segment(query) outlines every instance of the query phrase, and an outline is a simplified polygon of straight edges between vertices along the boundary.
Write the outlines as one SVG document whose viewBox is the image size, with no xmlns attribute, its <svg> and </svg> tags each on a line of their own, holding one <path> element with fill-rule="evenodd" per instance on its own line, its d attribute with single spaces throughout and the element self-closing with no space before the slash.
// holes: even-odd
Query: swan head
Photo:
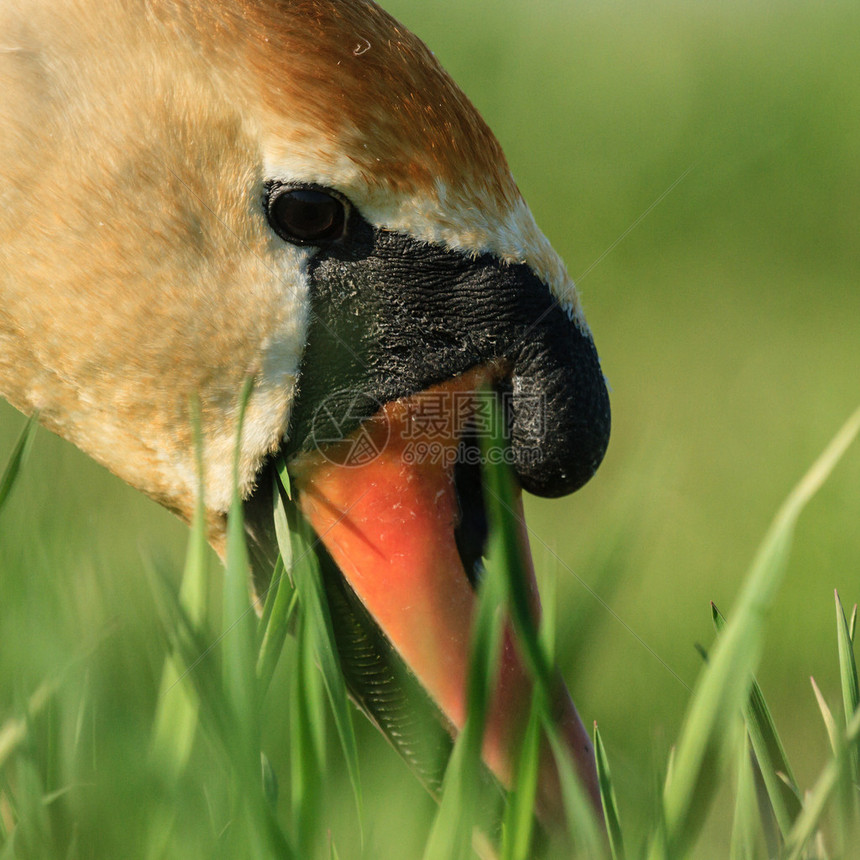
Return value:
<svg viewBox="0 0 860 860">
<path fill-rule="evenodd" d="M 127 2 L 8 5 L 0 12 L 0 74 L 6 83 L 0 105 L 0 393 L 178 515 L 190 520 L 200 486 L 195 459 L 195 402 L 203 441 L 203 482 L 210 540 L 222 552 L 231 495 L 239 395 L 246 377 L 254 378 L 239 449 L 239 488 L 245 502 L 255 587 L 265 589 L 276 552 L 271 524 L 271 473 L 276 456 L 287 458 L 301 509 L 315 530 L 350 619 L 376 628 L 382 643 L 407 663 L 445 723 L 456 730 L 465 720 L 465 654 L 486 532 L 479 472 L 462 461 L 480 433 L 482 387 L 498 393 L 517 482 L 525 489 L 549 497 L 573 492 L 592 476 L 603 456 L 609 436 L 609 402 L 594 343 L 566 268 L 536 224 L 487 125 L 423 44 L 370 0 L 249 0 L 234 4 L 142 2 L 132 15 Z M 506 782 L 523 717 L 523 669 L 509 647 L 484 758 Z M 584 778 L 593 782 L 590 745 L 571 704 L 559 711 Z"/>
</svg>

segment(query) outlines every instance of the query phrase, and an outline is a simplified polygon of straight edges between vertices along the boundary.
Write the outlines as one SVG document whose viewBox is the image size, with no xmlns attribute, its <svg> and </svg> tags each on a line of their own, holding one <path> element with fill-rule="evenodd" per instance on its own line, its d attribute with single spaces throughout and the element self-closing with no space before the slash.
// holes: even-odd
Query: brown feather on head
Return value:
<svg viewBox="0 0 860 860">
<path fill-rule="evenodd" d="M 487 125 L 424 45 L 370 0 L 242 0 L 232 3 L 162 0 L 6 0 L 0 16 L 0 392 L 26 413 L 38 409 L 44 423 L 162 504 L 190 519 L 198 491 L 190 403 L 200 400 L 210 541 L 220 550 L 231 493 L 238 392 L 249 373 L 255 378 L 240 449 L 239 481 L 249 518 L 272 511 L 266 472 L 276 451 L 291 456 L 303 509 L 324 539 L 328 562 L 336 565 L 355 612 L 376 621 L 386 649 L 404 656 L 449 725 L 463 725 L 469 632 L 486 529 L 461 542 L 465 522 L 481 519 L 480 469 L 466 474 L 451 464 L 407 463 L 392 444 L 358 482 L 299 437 L 333 387 L 366 395 L 362 413 L 342 425 L 341 443 L 372 415 L 398 419 L 425 395 L 474 394 L 485 381 L 508 393 L 513 452 L 535 455 L 515 463 L 520 484 L 548 495 L 570 492 L 590 477 L 603 456 L 609 432 L 609 406 L 597 355 L 568 273 L 535 222 Z M 497 713 L 489 725 L 485 759 L 507 781 L 530 699 L 528 676 L 512 646 L 503 656 Z M 299 207 L 328 201 L 345 229 L 310 243 L 274 221 L 273 195 L 296 195 Z M 590 742 L 561 683 L 557 714 L 585 778 L 594 790 Z M 468 449 L 468 426 L 457 425 L 444 440 L 450 453 Z M 536 404 L 542 397 L 555 409 L 543 425 Z M 555 782 L 550 776 L 542 789 L 548 807 Z"/>
</svg>

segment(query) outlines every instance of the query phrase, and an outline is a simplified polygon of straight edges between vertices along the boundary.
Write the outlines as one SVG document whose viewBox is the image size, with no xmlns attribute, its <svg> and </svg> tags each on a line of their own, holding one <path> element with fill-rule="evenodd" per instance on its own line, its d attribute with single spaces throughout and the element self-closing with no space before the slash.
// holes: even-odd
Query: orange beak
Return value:
<svg viewBox="0 0 860 860">
<path fill-rule="evenodd" d="M 478 390 L 493 380 L 493 368 L 481 368 L 402 400 L 391 402 L 344 439 L 296 457 L 289 466 L 300 507 L 350 587 L 455 731 L 462 729 L 466 718 L 466 696 L 472 624 L 476 609 L 475 572 L 467 570 L 457 535 L 464 522 L 476 515 L 458 488 L 456 470 L 464 436 L 480 422 Z M 528 716 L 532 683 L 508 624 L 484 736 L 483 758 L 504 786 L 510 787 Z M 562 680 L 558 680 L 553 712 L 586 791 L 600 809 L 592 745 Z M 558 774 L 551 756 L 543 754 L 538 793 L 539 812 L 548 819 L 561 817 Z M 535 614 L 540 610 L 519 491 L 516 514 L 521 524 L 519 540 Z"/>
</svg>

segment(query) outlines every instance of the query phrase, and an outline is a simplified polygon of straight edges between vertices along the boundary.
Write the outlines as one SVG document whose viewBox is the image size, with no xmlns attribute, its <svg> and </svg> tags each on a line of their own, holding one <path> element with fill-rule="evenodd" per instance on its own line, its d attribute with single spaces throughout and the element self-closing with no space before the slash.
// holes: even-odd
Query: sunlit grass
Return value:
<svg viewBox="0 0 860 860">
<path fill-rule="evenodd" d="M 29 452 L 38 422 L 38 417 L 36 413 L 27 423 L 14 447 L 0 476 L 0 511 L 6 502 Z"/>
<path fill-rule="evenodd" d="M 274 594 L 257 622 L 249 601 L 241 503 L 237 495 L 231 508 L 220 626 L 208 617 L 202 498 L 192 528 L 182 586 L 177 593 L 155 573 L 151 579 L 173 649 L 165 664 L 152 723 L 149 758 L 141 759 L 139 779 L 156 781 L 158 788 L 140 806 L 148 858 L 203 855 L 269 857 L 362 856 L 362 792 L 355 735 L 310 529 L 291 499 L 288 473 L 282 463 L 273 498 L 285 573 L 273 582 Z M 768 614 L 785 570 L 797 518 L 860 431 L 858 409 L 783 504 L 761 546 L 728 622 L 713 608 L 719 635 L 700 676 L 670 763 L 663 798 L 652 820 L 648 856 L 657 860 L 692 856 L 705 818 L 718 792 L 735 773 L 737 802 L 731 841 L 731 857 L 774 856 L 794 859 L 842 856 L 858 835 L 857 761 L 860 748 L 860 714 L 854 644 L 856 609 L 847 617 L 836 595 L 838 656 L 845 720 L 841 729 L 816 689 L 833 751 L 811 793 L 802 800 L 763 693 L 752 675 L 761 658 Z M 425 860 L 482 857 L 576 856 L 617 860 L 625 856 L 623 819 L 601 734 L 594 732 L 607 834 L 602 833 L 549 719 L 551 635 L 536 626 L 519 574 L 511 481 L 503 466 L 486 466 L 485 481 L 491 526 L 486 575 L 480 591 L 473 640 L 466 726 L 453 747 L 435 820 L 426 835 Z M 91 857 L 66 799 L 79 799 L 80 785 L 56 783 L 64 760 L 75 770 L 75 759 L 83 754 L 80 718 L 71 741 L 48 719 L 47 736 L 38 728 L 72 678 L 65 676 L 40 686 L 0 728 L 0 857 Z M 481 741 L 506 618 L 510 618 L 535 682 L 532 712 L 516 773 L 517 784 L 499 811 L 488 818 L 480 773 Z M 262 701 L 294 613 L 298 643 L 290 671 L 299 682 L 293 689 L 290 726 L 294 730 L 289 813 L 278 810 L 279 779 L 261 744 Z M 220 785 L 207 781 L 200 787 L 225 798 L 220 817 L 213 810 L 208 835 L 177 850 L 180 822 L 173 808 L 183 780 L 187 778 L 197 730 L 203 730 L 221 761 Z M 331 841 L 322 793 L 326 767 L 324 688 L 357 805 L 358 830 L 348 852 Z M 562 778 L 567 830 L 543 839 L 533 817 L 541 731 L 549 737 Z M 2 475 L 8 497 L 21 470 L 23 444 L 18 442 Z M 765 789 L 758 793 L 757 815 L 752 811 L 757 780 Z M 216 650 L 221 672 L 206 658 Z"/>
</svg>

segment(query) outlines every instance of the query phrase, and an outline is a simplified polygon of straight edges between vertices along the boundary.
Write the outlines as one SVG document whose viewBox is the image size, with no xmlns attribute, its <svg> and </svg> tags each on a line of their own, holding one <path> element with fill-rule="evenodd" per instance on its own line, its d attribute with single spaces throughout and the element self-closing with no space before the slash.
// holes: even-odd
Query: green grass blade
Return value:
<svg viewBox="0 0 860 860">
<path fill-rule="evenodd" d="M 596 721 L 594 727 L 594 741 L 597 771 L 600 791 L 611 855 L 614 860 L 623 860 L 624 856 L 623 837 L 614 786 L 603 742 Z"/>
<path fill-rule="evenodd" d="M 280 553 L 279 560 L 285 561 L 286 576 L 282 576 L 280 588 L 290 589 L 284 593 L 291 595 L 289 613 L 298 615 L 297 626 L 299 633 L 297 640 L 296 675 L 301 676 L 302 682 L 296 704 L 303 715 L 315 750 L 315 759 L 324 768 L 326 753 L 325 685 L 315 662 L 316 647 L 311 636 L 311 626 L 302 623 L 301 603 L 296 589 L 294 569 L 295 565 L 308 565 L 307 576 L 319 582 L 322 576 L 311 541 L 312 533 L 298 511 L 293 509 L 288 520 L 287 505 L 281 495 L 282 489 L 287 501 L 292 498 L 291 482 L 285 463 L 281 458 L 278 463 L 278 471 L 273 480 L 273 516 Z M 303 526 L 307 529 L 308 540 L 304 540 L 302 533 Z M 287 617 L 284 627 L 289 623 Z"/>
<path fill-rule="evenodd" d="M 595 860 L 606 857 L 606 839 L 591 802 L 576 771 L 568 748 L 561 736 L 547 709 L 544 713 L 544 731 L 548 739 L 559 774 L 563 808 L 568 829 L 578 849 L 577 857 L 581 856 Z"/>
<path fill-rule="evenodd" d="M 519 650 L 539 694 L 537 698 L 544 733 L 550 745 L 560 777 L 563 809 L 569 831 L 585 856 L 599 857 L 605 855 L 605 841 L 596 816 L 597 812 L 583 787 L 568 750 L 552 718 L 550 706 L 556 686 L 556 675 L 543 645 L 534 612 L 519 542 L 520 525 L 515 512 L 517 508 L 511 470 L 494 453 L 505 449 L 507 442 L 502 433 L 504 423 L 501 419 L 497 399 L 487 391 L 489 411 L 496 413 L 491 425 L 497 431 L 494 437 L 482 440 L 485 463 L 483 471 L 486 508 L 490 526 L 488 546 L 490 559 L 497 559 L 501 569 L 508 606 Z"/>
<path fill-rule="evenodd" d="M 757 855 L 757 820 L 756 812 L 757 804 L 754 775 L 751 759 L 752 751 L 750 741 L 747 734 L 740 749 L 736 794 L 730 851 L 730 860 L 753 860 Z"/>
<path fill-rule="evenodd" d="M 184 677 L 187 665 L 175 651 L 166 658 L 162 674 L 149 750 L 149 763 L 162 779 L 169 794 L 173 792 L 190 759 L 199 719 L 199 698 L 191 678 Z M 197 469 L 200 481 L 179 596 L 179 605 L 184 612 L 186 620 L 201 635 L 205 627 L 208 585 L 206 522 L 202 462 L 202 442 L 199 430 L 199 420 L 195 411 Z M 175 820 L 174 804 L 168 803 L 163 806 L 151 821 L 148 834 L 147 856 L 153 859 L 163 857 L 170 840 Z"/>
<path fill-rule="evenodd" d="M 520 524 L 515 516 L 516 504 L 510 468 L 502 463 L 496 462 L 497 458 L 488 456 L 486 465 L 483 471 L 487 515 L 492 526 L 488 544 L 489 554 L 501 560 L 511 617 L 527 668 L 536 682 L 542 685 L 549 700 L 552 687 L 552 675 L 546 654 L 541 646 L 538 625 L 533 612 L 531 595 L 528 590 L 528 578 L 525 573 L 519 543 Z M 489 441 L 484 450 L 502 450 L 506 443 L 502 436 Z M 493 425 L 502 426 L 497 420 Z M 499 409 L 493 400 L 493 408 Z"/>
<path fill-rule="evenodd" d="M 842 756 L 833 758 L 825 767 L 811 792 L 807 796 L 803 809 L 788 838 L 786 848 L 786 860 L 801 860 L 806 846 L 815 836 L 831 795 L 840 782 L 841 772 L 847 766 L 846 758 Z M 855 748 L 860 742 L 860 711 L 856 711 L 849 723 L 843 741 L 848 748 Z"/>
<path fill-rule="evenodd" d="M 227 543 L 224 579 L 222 635 L 222 668 L 224 691 L 235 721 L 238 761 L 245 777 L 252 781 L 259 781 L 259 715 L 256 663 L 256 620 L 250 603 L 248 574 L 249 561 L 245 539 L 242 502 L 239 492 L 238 472 L 244 416 L 253 383 L 248 377 L 243 388 L 240 400 L 233 478 L 233 493 L 227 526 Z"/>
<path fill-rule="evenodd" d="M 674 770 L 676 751 L 676 746 L 672 745 L 670 748 L 666 765 L 666 771 L 664 781 L 664 791 L 668 789 L 672 781 Z"/>
<path fill-rule="evenodd" d="M 557 625 L 557 575 L 548 575 L 541 584 L 540 592 L 541 596 L 540 643 L 549 665 L 555 665 L 556 659 Z M 557 555 L 546 553 L 557 565 Z"/>
<path fill-rule="evenodd" d="M 266 797 L 261 760 L 260 735 L 260 700 L 256 669 L 258 653 L 256 620 L 250 601 L 249 576 L 250 566 L 245 537 L 242 501 L 239 490 L 239 467 L 244 416 L 253 386 L 253 378 L 248 377 L 240 395 L 237 437 L 233 473 L 233 491 L 227 526 L 227 541 L 223 599 L 222 656 L 222 684 L 228 712 L 232 718 L 232 732 L 223 738 L 231 756 L 237 779 L 233 789 L 233 805 L 236 826 L 231 836 L 250 857 L 293 856 L 293 850 L 275 818 L 273 810 Z"/>
<path fill-rule="evenodd" d="M 30 417 L 18 438 L 0 478 L 0 510 L 2 510 L 10 494 L 30 451 L 38 424 L 38 411 Z"/>
<path fill-rule="evenodd" d="M 197 727 L 199 702 L 190 679 L 182 679 L 184 665 L 178 655 L 174 654 L 166 659 L 157 701 L 150 751 L 150 760 L 170 786 L 174 785 L 183 771 L 190 755 Z M 189 540 L 179 597 L 179 602 L 190 624 L 201 634 L 205 627 L 209 581 L 207 561 L 207 541 L 202 459 L 202 440 L 199 428 L 199 418 L 196 407 L 192 407 L 194 412 L 197 471 L 200 482 Z"/>
<path fill-rule="evenodd" d="M 855 641 L 855 635 L 858 611 L 858 605 L 855 603 L 853 607 L 851 616 L 848 624 L 849 630 L 849 636 L 852 643 Z"/>
<path fill-rule="evenodd" d="M 43 802 L 44 792 L 44 780 L 36 761 L 28 756 L 21 756 L 16 760 L 15 776 L 17 787 L 19 809 L 14 840 L 29 848 L 30 857 L 42 857 L 49 856 L 51 841 L 51 821 Z"/>
<path fill-rule="evenodd" d="M 471 833 L 474 819 L 473 808 L 474 797 L 466 788 L 471 770 L 468 765 L 472 743 L 464 728 L 454 745 L 444 777 L 439 808 L 434 819 L 425 847 L 423 860 L 467 860 L 471 854 Z"/>
<path fill-rule="evenodd" d="M 325 694 L 321 687 L 320 674 L 313 662 L 313 648 L 307 619 L 300 616 L 297 627 L 295 658 L 291 679 L 289 716 L 291 753 L 290 760 L 292 827 L 299 850 L 304 854 L 310 854 L 313 836 L 317 829 L 321 803 L 322 776 L 324 769 L 325 717 L 317 715 L 320 708 L 320 700 Z"/>
<path fill-rule="evenodd" d="M 169 795 L 175 791 L 180 777 L 187 767 L 197 730 L 199 719 L 200 700 L 192 679 L 184 676 L 187 665 L 175 650 L 164 661 L 149 750 L 149 763 L 162 779 Z M 184 614 L 184 619 L 201 637 L 206 627 L 206 617 L 209 577 L 207 561 L 206 510 L 203 481 L 203 447 L 198 406 L 195 402 L 192 406 L 192 420 L 195 430 L 195 449 L 199 486 L 179 594 L 179 605 Z M 148 826 L 146 856 L 155 860 L 164 856 L 174 829 L 176 815 L 174 803 L 168 801 L 153 816 Z"/>
<path fill-rule="evenodd" d="M 265 754 L 261 754 L 261 760 L 262 780 L 264 795 L 271 808 L 276 810 L 279 794 L 279 783 L 275 772 L 268 758 Z"/>
<path fill-rule="evenodd" d="M 280 491 L 274 496 L 277 509 L 276 532 L 282 556 L 293 558 L 291 574 L 298 596 L 301 611 L 310 627 L 312 649 L 319 667 L 348 770 L 360 821 L 363 807 L 359 771 L 357 746 L 345 682 L 339 661 L 328 603 L 313 546 L 314 536 L 311 528 L 295 504 L 285 504 L 284 498 Z M 278 473 L 284 493 L 288 493 L 290 488 L 286 465 L 279 457 Z M 282 529 L 286 521 L 287 535 Z"/>
<path fill-rule="evenodd" d="M 283 563 L 283 552 L 288 553 L 288 562 L 278 585 L 279 597 L 277 603 L 282 607 L 288 594 L 290 602 L 278 636 L 285 634 L 291 615 L 296 615 L 296 646 L 294 654 L 289 711 L 292 753 L 290 758 L 292 822 L 298 845 L 302 853 L 308 853 L 313 836 L 317 829 L 322 797 L 322 776 L 325 767 L 326 749 L 326 734 L 325 689 L 320 672 L 314 661 L 315 653 L 308 622 L 300 610 L 298 594 L 289 576 L 294 564 L 314 563 L 311 575 L 319 578 L 320 572 L 315 560 L 293 555 L 293 543 L 298 544 L 298 535 L 292 536 L 281 491 L 281 485 L 289 499 L 291 491 L 290 480 L 286 469 L 282 468 L 281 475 L 273 478 L 273 517 L 281 553 L 278 563 Z M 272 619 L 276 622 L 281 610 L 273 608 Z"/>
<path fill-rule="evenodd" d="M 27 737 L 27 733 L 28 725 L 25 719 L 17 717 L 11 717 L 4 722 L 0 727 L 0 767 L 4 766 L 18 748 L 23 744 Z"/>
<path fill-rule="evenodd" d="M 800 793 L 770 711 L 760 686 L 753 676 L 750 683 L 749 697 L 743 709 L 745 723 L 758 768 L 782 838 L 786 837 L 801 810 Z M 713 620 L 718 633 L 725 629 L 726 621 L 715 604 L 711 603 Z"/>
<path fill-rule="evenodd" d="M 858 676 L 851 631 L 849 623 L 845 615 L 838 591 L 834 592 L 836 613 L 837 635 L 841 686 L 846 725 L 857 710 L 860 703 L 860 690 L 858 690 Z M 855 752 L 851 757 L 852 777 L 855 783 L 860 781 L 860 760 Z"/>
<path fill-rule="evenodd" d="M 536 684 L 533 690 L 529 717 L 517 764 L 513 790 L 509 794 L 503 825 L 502 860 L 526 858 L 531 857 L 531 844 L 534 834 L 535 812 L 540 766 L 540 750 L 541 730 L 545 717 L 542 690 Z M 542 591 L 542 611 L 540 627 L 540 643 L 551 665 L 556 633 L 556 579 L 549 576 Z"/>
<path fill-rule="evenodd" d="M 835 719 L 814 678 L 810 678 L 814 693 L 821 712 L 833 754 L 837 754 L 840 745 L 839 732 Z"/>
<path fill-rule="evenodd" d="M 310 737 L 315 749 L 315 760 L 319 762 L 321 768 L 325 769 L 327 757 L 327 694 L 323 677 L 318 667 L 310 625 L 306 625 L 303 631 L 304 639 L 300 654 L 301 661 L 299 675 L 302 679 L 301 699 L 309 723 Z"/>
<path fill-rule="evenodd" d="M 298 597 L 286 573 L 282 558 L 279 556 L 273 575 L 266 602 L 269 611 L 263 615 L 260 624 L 262 632 L 257 661 L 257 674 L 259 682 L 261 698 L 265 697 L 281 655 L 298 603 Z"/>
<path fill-rule="evenodd" d="M 200 720 L 217 739 L 224 742 L 225 750 L 236 735 L 233 725 L 233 717 L 225 697 L 220 668 L 215 658 L 217 636 L 207 629 L 202 629 L 190 619 L 173 587 L 169 576 L 156 565 L 151 564 L 146 567 L 150 578 L 150 586 L 168 647 L 177 666 L 182 671 L 178 683 L 191 685 L 198 703 Z"/>
<path fill-rule="evenodd" d="M 258 650 L 262 649 L 262 645 L 264 640 L 270 623 L 275 602 L 277 597 L 280 580 L 285 568 L 283 560 L 279 554 L 268 586 L 264 595 L 263 608 L 257 626 L 257 630 Z"/>
<path fill-rule="evenodd" d="M 541 713 L 538 699 L 539 691 L 533 690 L 529 719 L 523 739 L 515 774 L 514 787 L 508 796 L 503 825 L 503 835 L 501 855 L 502 860 L 527 860 L 531 855 L 531 844 L 534 832 L 535 810 L 540 762 Z"/>
<path fill-rule="evenodd" d="M 860 696 L 858 692 L 858 677 L 851 628 L 853 623 L 846 618 L 838 592 L 834 590 L 840 678 L 845 723 L 849 723 L 853 715 L 857 713 Z M 857 795 L 851 786 L 860 784 L 860 745 L 848 746 L 842 745 L 837 748 L 837 756 L 847 756 L 848 766 L 841 774 L 842 778 L 839 783 L 840 789 L 838 793 L 839 802 L 837 806 L 838 818 L 838 833 L 844 846 L 850 822 L 857 807 Z"/>
<path fill-rule="evenodd" d="M 853 803 L 853 793 L 851 767 L 847 766 L 849 751 L 849 746 L 839 729 L 832 713 L 814 679 L 810 678 L 812 686 L 824 721 L 837 770 L 837 792 L 838 804 L 835 816 L 837 820 L 836 834 L 843 848 L 847 843 L 845 838 L 846 824 L 850 819 Z M 844 856 L 843 850 L 838 856 Z"/>
<path fill-rule="evenodd" d="M 57 690 L 57 681 L 44 681 L 28 699 L 25 717 L 11 717 L 0 726 L 0 772 L 15 752 L 26 740 L 31 719 L 46 708 Z"/>
<path fill-rule="evenodd" d="M 219 668 L 214 659 L 217 641 L 221 641 L 227 650 L 235 647 L 228 630 L 219 640 L 192 623 L 166 577 L 160 576 L 157 569 L 149 569 L 153 579 L 153 590 L 170 644 L 183 671 L 180 683 L 192 683 L 199 706 L 200 723 L 207 729 L 207 735 L 219 743 L 232 767 L 229 785 L 233 801 L 229 827 L 223 834 L 225 842 L 239 841 L 242 847 L 239 855 L 253 858 L 274 856 L 287 858 L 296 856 L 288 838 L 281 829 L 266 797 L 261 768 L 261 755 L 256 729 L 257 714 L 253 715 L 254 747 L 248 741 L 248 725 L 240 726 L 240 710 L 236 706 L 235 691 L 229 688 L 223 664 Z M 159 838 L 163 840 L 162 828 L 173 821 L 172 816 L 153 822 L 148 857 L 164 857 L 164 852 L 158 853 Z M 250 671 L 253 678 L 254 631 L 253 620 L 246 630 L 251 658 Z"/>
<path fill-rule="evenodd" d="M 663 802 L 666 824 L 665 845 L 656 840 L 652 844 L 651 857 L 681 856 L 688 850 L 697 835 L 718 786 L 719 776 L 726 762 L 733 721 L 747 700 L 750 679 L 759 660 L 764 634 L 764 622 L 783 577 L 795 524 L 802 510 L 823 483 L 860 430 L 860 412 L 858 408 L 789 496 L 778 513 L 759 550 L 741 592 L 736 608 L 712 652 L 695 690 L 679 740 L 672 780 L 664 794 Z"/>
<path fill-rule="evenodd" d="M 475 620 L 471 636 L 469 672 L 467 686 L 467 716 L 465 724 L 456 741 L 444 776 L 440 805 L 425 847 L 424 860 L 464 860 L 471 856 L 472 829 L 478 817 L 478 800 L 479 788 L 477 777 L 481 770 L 481 754 L 485 723 L 498 669 L 506 611 L 507 583 L 498 552 L 500 548 L 494 539 L 496 528 L 491 519 L 487 567 L 479 589 Z"/>
</svg>

